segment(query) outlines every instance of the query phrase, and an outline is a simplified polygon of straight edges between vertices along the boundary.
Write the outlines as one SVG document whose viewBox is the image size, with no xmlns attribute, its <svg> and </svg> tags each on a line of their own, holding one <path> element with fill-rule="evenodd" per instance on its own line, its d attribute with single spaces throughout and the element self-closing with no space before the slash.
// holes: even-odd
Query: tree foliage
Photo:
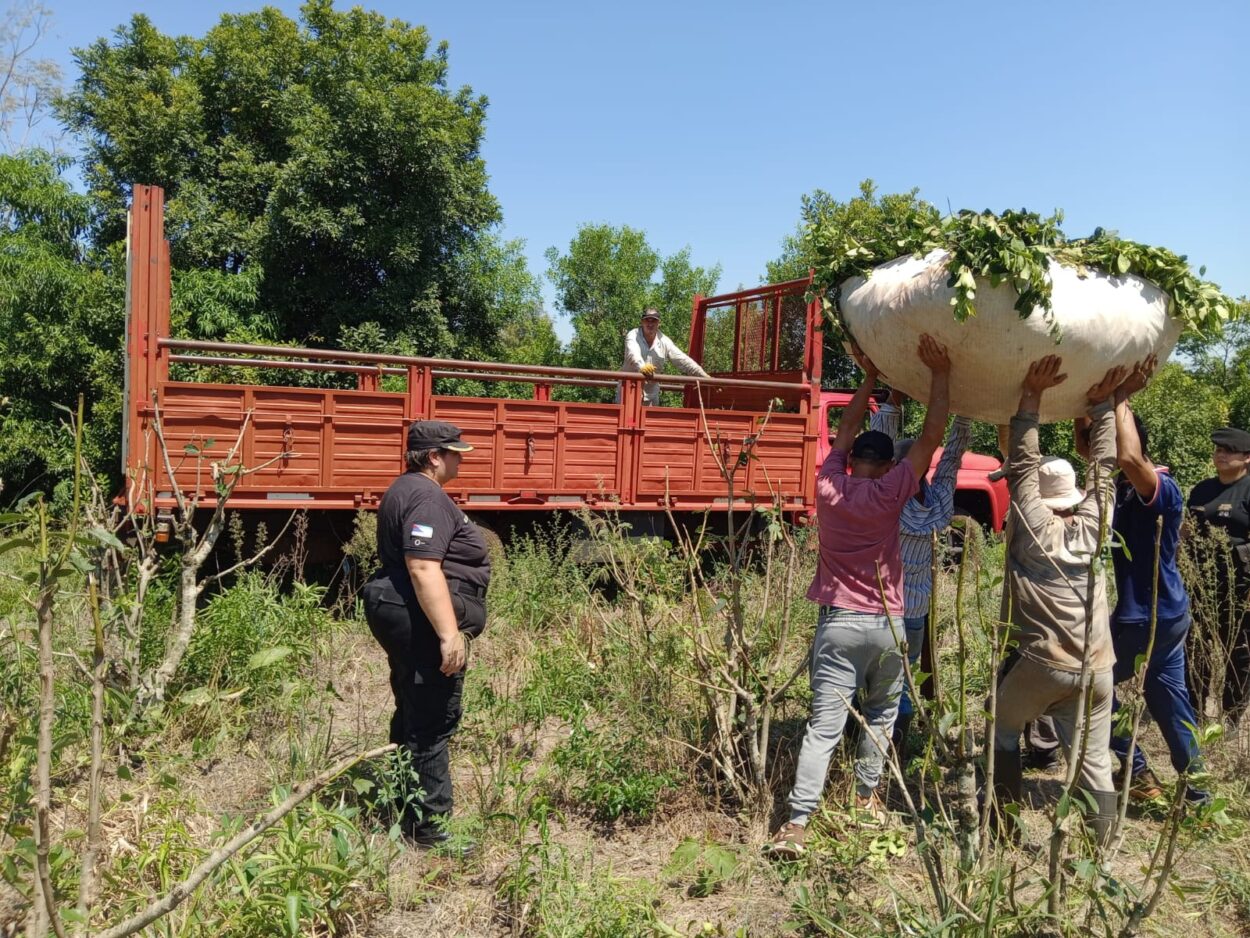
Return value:
<svg viewBox="0 0 1250 938">
<path fill-rule="evenodd" d="M 124 323 L 124 284 L 120 253 L 91 253 L 85 240 L 91 213 L 91 199 L 74 192 L 60 174 L 65 164 L 38 150 L 19 156 L 0 154 L 0 466 L 0 474 L 6 481 L 5 500 L 19 497 L 27 487 L 49 488 L 73 468 L 72 438 L 60 428 L 67 415 L 62 409 L 83 393 L 90 407 L 84 440 L 84 453 L 97 467 L 117 467 L 122 393 L 121 339 Z"/>
<path fill-rule="evenodd" d="M 357 8 L 339 13 L 328 0 L 310 0 L 296 22 L 274 8 L 225 17 L 202 38 L 162 35 L 144 15 L 75 53 L 81 74 L 59 105 L 59 114 L 84 143 L 87 181 L 99 211 L 95 237 L 106 244 L 122 238 L 130 183 L 155 183 L 166 188 L 172 265 L 180 274 L 176 287 L 193 291 L 183 324 L 191 334 L 216 337 L 240 335 L 334 343 L 345 329 L 374 321 L 391 337 L 404 336 L 424 354 L 449 355 L 490 335 L 458 328 L 475 298 L 462 279 L 464 255 L 500 216 L 480 154 L 487 101 L 467 88 L 449 89 L 447 45 L 434 45 L 425 29 Z"/>
<path fill-rule="evenodd" d="M 795 232 L 783 240 L 781 257 L 765 265 L 767 282 L 778 282 L 802 278 L 827 266 L 827 258 L 832 254 L 856 256 L 868 244 L 880 244 L 890 237 L 891 232 L 911 224 L 913 219 L 938 217 L 934 207 L 918 197 L 917 188 L 905 193 L 879 195 L 871 179 L 860 183 L 858 195 L 845 202 L 839 201 L 822 189 L 802 197 L 799 223 Z M 822 384 L 827 387 L 845 387 L 857 380 L 854 364 L 842 348 L 843 335 L 838 320 L 832 316 L 826 324 L 825 337 L 826 344 L 822 367 Z M 905 248 L 900 247 L 898 253 L 906 253 Z M 818 275 L 817 286 L 822 285 Z"/>
<path fill-rule="evenodd" d="M 1229 401 L 1226 392 L 1190 374 L 1179 363 L 1173 362 L 1162 367 L 1147 388 L 1133 399 L 1132 406 L 1148 429 L 1150 456 L 1156 463 L 1167 466 L 1181 485 L 1187 488 L 1213 474 L 1211 431 L 1227 424 L 1229 417 Z"/>
<path fill-rule="evenodd" d="M 51 11 L 38 0 L 17 0 L 0 14 L 0 147 L 7 152 L 13 152 L 47 142 L 46 118 L 60 84 L 61 75 L 59 67 L 52 59 L 36 57 L 36 48 L 51 23 Z"/>
<path fill-rule="evenodd" d="M 48 489 L 70 467 L 56 405 L 70 405 L 81 390 L 92 407 L 86 453 L 103 472 L 118 470 L 123 372 L 125 215 L 133 182 L 157 183 L 167 192 L 166 231 L 172 242 L 172 331 L 183 337 L 278 344 L 335 344 L 355 350 L 550 363 L 560 360 L 559 344 L 519 241 L 504 241 L 494 232 L 500 217 L 480 153 L 487 101 L 469 89 L 448 87 L 448 46 L 433 43 L 425 30 L 357 8 L 339 13 L 328 0 L 312 0 L 292 20 L 274 8 L 224 17 L 202 37 L 163 35 L 142 15 L 76 53 L 80 74 L 55 109 L 83 150 L 80 171 L 88 192 L 76 195 L 60 174 L 68 165 L 38 150 L 11 154 L 0 163 L 0 390 L 6 434 L 0 442 L 0 469 L 10 497 L 33 485 Z M 0 57 L 0 125 L 7 141 L 34 99 L 14 95 L 38 83 L 39 103 L 48 101 L 51 73 L 30 56 L 46 13 L 35 0 L 19 0 L 19 17 L 0 20 L 7 59 Z M 325 382 L 325 376 L 284 371 L 218 369 L 217 380 Z"/>
<path fill-rule="evenodd" d="M 625 226 L 589 224 L 581 226 L 563 255 L 554 246 L 545 253 L 549 264 L 548 275 L 556 289 L 556 305 L 570 316 L 575 331 L 567 355 L 568 364 L 575 367 L 619 370 L 623 354 L 623 335 L 637 325 L 644 309 L 652 306 L 661 312 L 661 330 L 683 346 L 689 335 L 692 295 L 714 293 L 720 274 L 720 267 L 704 268 L 691 264 L 689 247 L 664 258 L 650 246 L 643 231 Z"/>
</svg>

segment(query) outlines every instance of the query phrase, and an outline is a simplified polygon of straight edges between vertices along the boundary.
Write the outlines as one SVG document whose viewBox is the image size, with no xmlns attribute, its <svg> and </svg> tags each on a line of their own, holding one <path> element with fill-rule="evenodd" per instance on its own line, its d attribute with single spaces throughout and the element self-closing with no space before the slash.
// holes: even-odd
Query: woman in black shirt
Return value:
<svg viewBox="0 0 1250 938">
<path fill-rule="evenodd" d="M 366 618 L 372 632 L 387 654 L 396 709 L 391 721 L 391 740 L 408 750 L 422 796 L 407 800 L 400 811 L 404 832 L 418 847 L 448 847 L 446 824 L 453 808 L 448 743 L 459 723 L 468 638 L 480 633 L 485 623 L 485 598 L 490 576 L 489 556 L 482 534 L 441 488 L 457 476 L 462 454 L 472 450 L 453 424 L 436 421 L 417 421 L 409 427 L 406 457 L 408 470 L 390 486 L 379 504 L 377 538 L 381 569 L 364 588 Z"/>
<path fill-rule="evenodd" d="M 1250 432 L 1226 427 L 1212 433 L 1217 476 L 1198 483 L 1190 493 L 1187 506 L 1200 528 L 1221 528 L 1230 540 L 1231 552 L 1216 559 L 1217 628 L 1221 649 L 1191 648 L 1191 693 L 1199 717 L 1203 716 L 1205 700 L 1210 688 L 1212 652 L 1222 653 L 1227 663 L 1222 699 L 1224 715 L 1236 724 L 1250 701 L 1250 529 Z"/>
</svg>

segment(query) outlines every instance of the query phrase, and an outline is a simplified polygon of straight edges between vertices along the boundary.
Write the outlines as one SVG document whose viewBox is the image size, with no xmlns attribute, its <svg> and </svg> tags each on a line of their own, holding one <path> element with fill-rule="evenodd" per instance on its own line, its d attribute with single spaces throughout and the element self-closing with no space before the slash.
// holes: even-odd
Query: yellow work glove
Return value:
<svg viewBox="0 0 1250 938">
<path fill-rule="evenodd" d="M 640 373 L 649 378 L 654 376 L 657 370 L 655 364 L 647 363 L 640 367 Z"/>
</svg>

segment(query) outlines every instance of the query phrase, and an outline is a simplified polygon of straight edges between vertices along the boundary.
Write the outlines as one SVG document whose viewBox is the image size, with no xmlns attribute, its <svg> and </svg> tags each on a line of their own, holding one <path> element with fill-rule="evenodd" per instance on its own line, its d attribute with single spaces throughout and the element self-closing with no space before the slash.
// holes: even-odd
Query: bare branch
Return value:
<svg viewBox="0 0 1250 938">
<path fill-rule="evenodd" d="M 101 831 L 101 792 L 103 777 L 103 744 L 104 680 L 106 668 L 104 636 L 96 578 L 94 574 L 88 577 L 89 601 L 93 630 L 93 660 L 90 674 L 92 690 L 90 741 L 90 765 L 88 779 L 88 816 L 85 847 L 82 854 L 78 903 L 79 923 L 75 931 L 78 935 L 87 935 L 87 925 L 94 900 L 96 885 L 96 860 L 99 850 Z"/>
<path fill-rule="evenodd" d="M 275 548 L 291 525 L 299 511 L 293 511 L 277 535 L 251 557 L 240 561 L 224 570 L 205 577 L 198 585 L 198 589 L 201 593 L 210 584 L 221 580 L 240 569 L 253 565 Z"/>
</svg>

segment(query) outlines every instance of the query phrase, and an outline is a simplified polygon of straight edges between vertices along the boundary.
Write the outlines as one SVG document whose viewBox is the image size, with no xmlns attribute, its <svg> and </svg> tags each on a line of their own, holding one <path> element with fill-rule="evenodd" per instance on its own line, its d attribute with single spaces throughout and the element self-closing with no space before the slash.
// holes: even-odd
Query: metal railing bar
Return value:
<svg viewBox="0 0 1250 938">
<path fill-rule="evenodd" d="M 508 363 L 467 361 L 336 350 L 299 348 L 163 338 L 158 339 L 161 348 L 235 354 L 273 356 L 376 365 L 395 365 L 425 367 L 444 370 L 455 369 L 466 374 L 487 373 L 578 378 L 612 383 L 622 380 L 642 381 L 647 379 L 637 373 Z M 702 378 L 680 375 L 664 375 L 664 383 L 683 385 L 704 384 L 713 387 L 746 388 L 805 393 L 810 390 L 808 384 L 731 378 Z M 170 359 L 186 363 L 199 356 L 181 355 Z"/>
</svg>

